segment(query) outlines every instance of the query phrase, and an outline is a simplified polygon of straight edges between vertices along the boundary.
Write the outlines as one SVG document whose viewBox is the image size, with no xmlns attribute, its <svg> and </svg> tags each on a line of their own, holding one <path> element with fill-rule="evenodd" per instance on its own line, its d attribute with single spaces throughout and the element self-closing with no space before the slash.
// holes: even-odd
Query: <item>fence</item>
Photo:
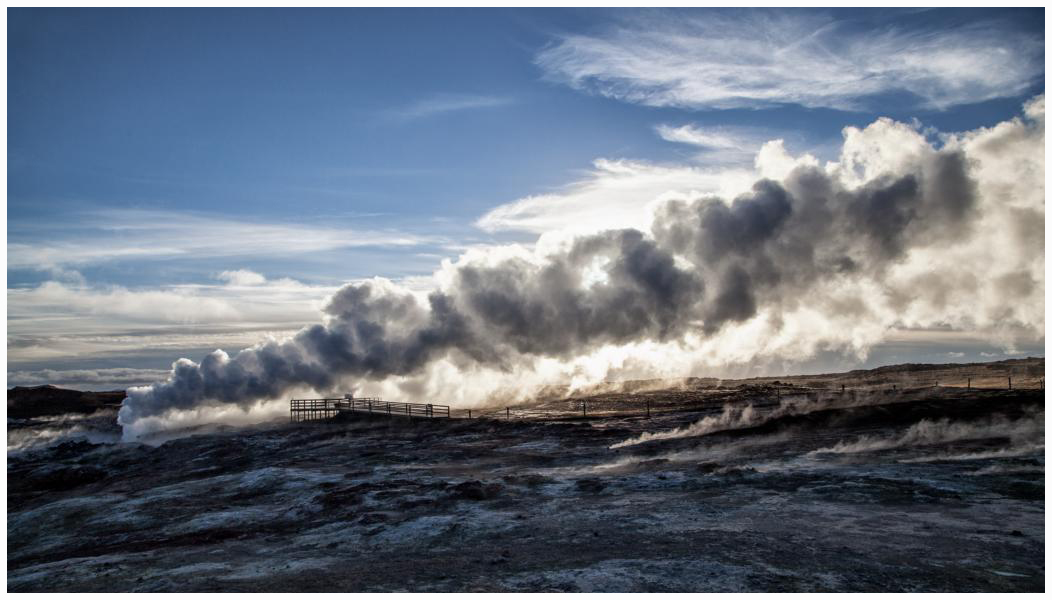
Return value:
<svg viewBox="0 0 1052 600">
<path fill-rule="evenodd" d="M 582 398 L 566 398 L 541 402 L 531 405 L 453 410 L 456 417 L 508 420 L 535 420 L 634 417 L 650 418 L 654 415 L 711 408 L 721 409 L 727 401 L 738 401 L 750 404 L 757 408 L 778 406 L 783 399 L 807 398 L 813 401 L 833 400 L 844 396 L 901 394 L 905 395 L 926 394 L 930 389 L 950 394 L 967 392 L 988 393 L 1011 391 L 1030 393 L 1044 390 L 1043 378 L 992 377 L 988 376 L 972 378 L 961 376 L 958 381 L 954 378 L 914 380 L 904 382 L 857 382 L 842 384 L 834 380 L 813 382 L 804 382 L 808 385 L 763 381 L 748 385 L 698 388 L 689 390 L 665 390 L 641 393 L 611 393 Z"/>
<path fill-rule="evenodd" d="M 1044 390 L 1043 377 L 1022 375 L 997 375 L 983 374 L 971 376 L 953 373 L 941 377 L 933 376 L 921 378 L 915 377 L 907 379 L 889 378 L 874 378 L 857 380 L 849 384 L 843 384 L 835 380 L 820 382 L 804 382 L 807 389 L 830 389 L 842 391 L 859 390 L 875 391 L 889 389 L 893 391 L 925 388 L 929 387 L 960 388 L 971 390 Z"/>
<path fill-rule="evenodd" d="M 328 419 L 346 413 L 375 413 L 396 416 L 436 418 L 447 418 L 451 416 L 449 406 L 432 404 L 416 403 L 388 402 L 378 398 L 348 398 L 294 399 L 290 400 L 290 420 L 295 421 L 302 421 Z"/>
<path fill-rule="evenodd" d="M 456 409 L 456 418 L 513 419 L 539 420 L 617 417 L 649 417 L 654 414 L 697 409 L 699 401 L 719 408 L 727 398 L 753 386 L 709 388 L 685 391 L 668 391 L 661 394 L 672 398 L 661 398 L 647 394 L 613 394 L 609 397 L 569 398 L 526 406 L 509 406 L 477 409 Z M 811 397 L 816 400 L 836 397 L 846 394 L 898 394 L 923 392 L 927 389 L 963 390 L 994 392 L 1001 390 L 1035 391 L 1044 389 L 1043 377 L 999 377 L 984 374 L 972 377 L 954 374 L 940 379 L 914 379 L 900 382 L 884 380 L 854 381 L 851 386 L 833 380 L 804 382 L 796 385 L 767 381 L 758 381 L 753 388 L 765 397 L 747 399 L 754 406 L 776 405 L 784 398 L 795 396 Z M 291 421 L 327 420 L 341 414 L 358 412 L 410 417 L 449 418 L 454 416 L 450 407 L 445 405 L 418 403 L 388 402 L 378 398 L 291 399 L 290 404 Z M 688 395 L 689 399 L 675 396 Z"/>
</svg>

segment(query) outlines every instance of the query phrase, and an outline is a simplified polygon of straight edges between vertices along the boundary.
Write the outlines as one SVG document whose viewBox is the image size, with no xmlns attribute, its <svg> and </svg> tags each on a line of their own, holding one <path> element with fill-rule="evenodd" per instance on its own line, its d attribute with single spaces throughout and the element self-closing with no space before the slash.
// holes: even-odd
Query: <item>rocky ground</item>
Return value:
<svg viewBox="0 0 1052 600">
<path fill-rule="evenodd" d="M 118 434 L 111 413 L 65 417 L 62 427 L 94 433 L 41 442 L 32 432 L 60 429 L 53 420 L 9 420 L 8 487 L 8 591 L 1044 591 L 1044 391 L 921 387 L 846 391 L 767 382 L 740 387 L 614 393 L 592 400 L 609 408 L 582 418 L 577 398 L 516 410 L 510 419 L 410 419 L 358 415 L 339 422 L 273 423 L 144 444 L 114 443 Z"/>
</svg>

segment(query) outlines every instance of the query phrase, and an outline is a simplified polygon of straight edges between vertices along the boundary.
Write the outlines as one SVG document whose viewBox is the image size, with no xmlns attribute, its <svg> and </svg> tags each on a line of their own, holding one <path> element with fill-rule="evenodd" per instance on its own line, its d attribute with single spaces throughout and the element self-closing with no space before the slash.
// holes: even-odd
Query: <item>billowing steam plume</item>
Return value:
<svg viewBox="0 0 1052 600">
<path fill-rule="evenodd" d="M 1043 338 L 1043 176 L 1043 97 L 1027 104 L 1027 120 L 1016 119 L 991 129 L 946 138 L 937 150 L 910 126 L 882 119 L 864 130 L 848 129 L 841 161 L 821 167 L 813 158 L 796 159 L 778 180 L 766 178 L 732 201 L 711 197 L 657 203 L 650 226 L 606 231 L 540 244 L 536 248 L 506 247 L 469 253 L 438 271 L 439 288 L 424 297 L 380 278 L 343 287 L 328 302 L 323 323 L 306 327 L 287 340 L 269 340 L 231 356 L 218 349 L 198 363 L 180 358 L 166 382 L 130 389 L 119 416 L 125 426 L 175 410 L 231 403 L 246 406 L 302 389 L 333 390 L 348 381 L 400 380 L 404 391 L 430 389 L 431 379 L 470 378 L 471 372 L 525 374 L 546 361 L 572 362 L 614 348 L 672 347 L 677 355 L 714 354 L 716 346 L 737 348 L 736 360 L 768 353 L 813 352 L 824 346 L 862 351 L 892 327 L 960 326 L 1009 339 L 1019 331 Z"/>
</svg>

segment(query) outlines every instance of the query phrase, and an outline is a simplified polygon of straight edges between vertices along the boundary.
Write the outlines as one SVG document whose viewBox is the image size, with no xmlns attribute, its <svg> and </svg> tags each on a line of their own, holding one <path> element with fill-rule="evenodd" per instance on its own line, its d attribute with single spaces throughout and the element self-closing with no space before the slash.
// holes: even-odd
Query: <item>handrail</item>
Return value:
<svg viewBox="0 0 1052 600">
<path fill-rule="evenodd" d="M 849 386 L 835 381 L 826 383 L 823 387 L 795 384 L 761 384 L 755 387 L 756 391 L 765 394 L 765 398 L 752 397 L 751 402 L 759 402 L 758 406 L 779 403 L 788 397 L 799 396 L 822 398 L 861 394 L 914 393 L 940 387 L 949 393 L 966 389 L 971 392 L 1007 390 L 1032 391 L 1045 389 L 1043 378 L 1030 378 L 1021 386 L 1019 379 L 1005 381 L 1013 387 L 988 387 L 989 378 L 976 376 L 955 380 L 949 377 L 945 380 L 925 379 L 902 382 L 882 382 L 875 385 L 863 383 Z M 351 398 L 338 398 L 290 399 L 290 418 L 294 421 L 328 419 L 347 412 L 364 412 L 409 417 L 452 418 L 452 408 L 446 405 L 384 401 L 381 397 Z M 668 402 L 642 394 L 634 403 L 625 404 L 623 399 L 613 398 L 615 406 L 610 407 L 605 397 L 565 398 L 567 409 L 554 409 L 554 415 L 559 418 L 566 418 L 577 412 L 583 418 L 605 416 L 637 416 L 650 418 L 652 414 L 682 409 L 678 401 Z M 485 418 L 518 419 L 549 418 L 553 416 L 549 409 L 537 410 L 528 406 L 506 406 L 490 409 L 458 409 L 458 418 Z M 696 399 L 703 404 L 716 401 L 722 402 L 725 394 L 736 392 L 736 387 L 706 389 L 712 397 Z"/>
<path fill-rule="evenodd" d="M 451 411 L 449 405 L 442 405 L 422 403 L 388 402 L 378 397 L 369 398 L 328 398 L 290 399 L 290 415 L 293 420 L 310 420 L 330 418 L 345 412 L 365 412 L 414 417 L 441 418 L 451 418 Z"/>
</svg>

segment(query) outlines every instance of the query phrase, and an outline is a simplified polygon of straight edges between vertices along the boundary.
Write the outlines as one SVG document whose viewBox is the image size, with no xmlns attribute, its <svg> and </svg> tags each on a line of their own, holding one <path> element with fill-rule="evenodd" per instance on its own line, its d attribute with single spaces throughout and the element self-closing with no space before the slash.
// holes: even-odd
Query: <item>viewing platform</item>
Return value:
<svg viewBox="0 0 1052 600">
<path fill-rule="evenodd" d="M 290 419 L 294 422 L 330 419 L 346 413 L 367 413 L 393 416 L 435 418 L 450 418 L 450 407 L 446 405 L 394 402 L 385 401 L 378 397 L 368 398 L 343 397 L 345 398 L 290 399 Z"/>
</svg>

